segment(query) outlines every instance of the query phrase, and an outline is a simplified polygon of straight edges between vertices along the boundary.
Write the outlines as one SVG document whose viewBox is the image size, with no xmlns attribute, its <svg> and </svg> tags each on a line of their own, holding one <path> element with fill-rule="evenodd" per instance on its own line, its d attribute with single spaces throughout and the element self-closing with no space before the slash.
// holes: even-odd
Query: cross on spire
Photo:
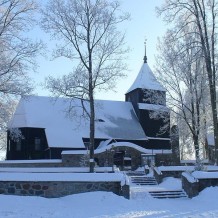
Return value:
<svg viewBox="0 0 218 218">
<path fill-rule="evenodd" d="M 147 63 L 147 59 L 146 50 L 146 44 L 147 40 L 146 38 L 144 43 L 145 47 L 145 50 L 144 63 Z"/>
</svg>

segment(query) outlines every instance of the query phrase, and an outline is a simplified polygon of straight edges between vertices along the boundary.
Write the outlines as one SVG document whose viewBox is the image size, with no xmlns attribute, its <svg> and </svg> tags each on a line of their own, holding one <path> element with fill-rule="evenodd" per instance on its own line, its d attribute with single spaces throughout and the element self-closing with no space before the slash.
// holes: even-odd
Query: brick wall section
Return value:
<svg viewBox="0 0 218 218">
<path fill-rule="evenodd" d="M 120 182 L 31 182 L 5 181 L 0 181 L 0 194 L 18 195 L 27 196 L 39 196 L 43 197 L 50 198 L 60 197 L 73 194 L 96 191 L 107 191 L 112 192 L 118 195 L 122 195 L 122 191 L 121 187 Z"/>
</svg>

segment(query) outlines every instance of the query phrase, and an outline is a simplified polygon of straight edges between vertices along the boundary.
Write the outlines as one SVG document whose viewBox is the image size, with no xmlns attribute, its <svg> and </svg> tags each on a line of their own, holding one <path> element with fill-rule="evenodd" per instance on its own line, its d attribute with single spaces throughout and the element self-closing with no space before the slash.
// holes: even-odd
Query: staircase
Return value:
<svg viewBox="0 0 218 218">
<path fill-rule="evenodd" d="M 129 172 L 125 174 L 129 177 L 130 183 L 130 193 L 131 199 L 143 199 L 149 197 L 149 196 L 154 198 L 161 199 L 171 199 L 182 198 L 186 198 L 188 197 L 184 190 L 182 189 L 170 190 L 166 187 L 163 187 L 159 186 L 155 178 L 152 176 L 145 175 L 144 173 L 133 172 Z"/>
<path fill-rule="evenodd" d="M 142 186 L 147 185 L 158 185 L 156 179 L 154 177 L 138 176 L 130 176 L 132 184 L 139 185 L 144 185 Z"/>
<path fill-rule="evenodd" d="M 188 197 L 186 193 L 185 194 L 184 190 L 180 189 L 182 190 L 167 190 L 153 191 L 149 191 L 149 194 L 154 198 L 162 199 L 171 198 L 186 198 Z"/>
</svg>

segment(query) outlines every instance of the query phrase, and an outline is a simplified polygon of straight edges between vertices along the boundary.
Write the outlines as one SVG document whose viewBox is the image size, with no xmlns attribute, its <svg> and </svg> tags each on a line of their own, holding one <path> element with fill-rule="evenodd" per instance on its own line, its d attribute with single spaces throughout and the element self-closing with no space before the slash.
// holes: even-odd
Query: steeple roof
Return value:
<svg viewBox="0 0 218 218">
<path fill-rule="evenodd" d="M 135 80 L 132 85 L 128 90 L 126 94 L 134 90 L 139 88 L 144 89 L 157 90 L 162 91 L 166 91 L 166 90 L 158 81 L 151 70 L 146 61 L 148 60 L 146 58 L 146 60 L 143 64 Z"/>
</svg>

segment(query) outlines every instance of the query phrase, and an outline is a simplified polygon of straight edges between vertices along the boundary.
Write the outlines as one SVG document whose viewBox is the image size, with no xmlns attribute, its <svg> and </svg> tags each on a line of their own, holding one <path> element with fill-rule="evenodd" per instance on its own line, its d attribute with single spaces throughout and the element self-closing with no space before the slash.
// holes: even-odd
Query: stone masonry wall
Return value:
<svg viewBox="0 0 218 218">
<path fill-rule="evenodd" d="M 199 193 L 199 183 L 198 181 L 194 182 L 189 182 L 187 178 L 186 177 L 182 175 L 182 187 L 187 194 L 189 198 L 192 198 L 198 195 Z"/>
<path fill-rule="evenodd" d="M 218 179 L 216 178 L 208 178 L 206 179 L 198 179 L 199 181 L 199 191 L 201 191 L 206 188 L 209 187 L 214 186 L 212 187 L 217 186 L 218 186 Z"/>
<path fill-rule="evenodd" d="M 39 196 L 49 198 L 60 197 L 68 195 L 87 192 L 96 191 L 109 191 L 114 193 L 118 195 L 122 194 L 120 182 L 33 182 L 5 181 L 0 181 L 0 194 L 4 194 L 28 196 Z"/>
</svg>

